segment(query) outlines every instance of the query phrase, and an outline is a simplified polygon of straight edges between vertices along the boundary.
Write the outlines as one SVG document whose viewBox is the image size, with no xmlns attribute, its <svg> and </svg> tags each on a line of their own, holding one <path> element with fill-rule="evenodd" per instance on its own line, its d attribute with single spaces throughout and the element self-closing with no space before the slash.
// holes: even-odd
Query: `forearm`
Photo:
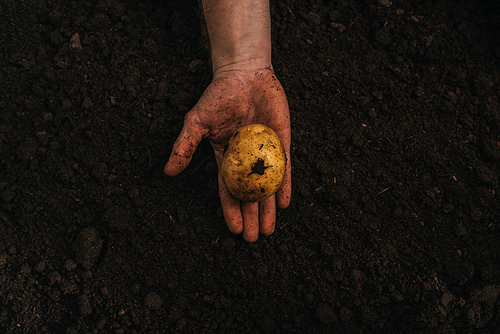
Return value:
<svg viewBox="0 0 500 334">
<path fill-rule="evenodd" d="M 271 28 L 269 6 L 269 0 L 202 0 L 204 14 L 210 41 L 214 75 L 233 70 L 249 70 L 271 68 Z"/>
</svg>

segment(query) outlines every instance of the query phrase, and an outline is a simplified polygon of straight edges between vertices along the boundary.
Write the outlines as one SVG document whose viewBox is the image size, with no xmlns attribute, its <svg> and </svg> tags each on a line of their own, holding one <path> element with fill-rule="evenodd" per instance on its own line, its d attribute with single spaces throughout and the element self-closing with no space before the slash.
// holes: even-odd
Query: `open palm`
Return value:
<svg viewBox="0 0 500 334">
<path fill-rule="evenodd" d="M 267 236 L 274 232 L 276 217 L 276 207 L 283 208 L 288 207 L 291 198 L 290 119 L 288 103 L 284 90 L 271 68 L 256 71 L 229 71 L 218 74 L 207 88 L 197 104 L 186 115 L 183 128 L 173 148 L 172 153 L 165 167 L 165 173 L 172 176 L 176 175 L 187 167 L 198 145 L 203 138 L 208 138 L 214 150 L 219 172 L 218 174 L 219 194 L 226 223 L 231 232 L 237 234 L 242 233 L 245 240 L 252 243 L 257 240 L 259 232 Z M 230 194 L 222 180 L 220 169 L 224 148 L 232 134 L 241 127 L 252 123 L 259 123 L 269 126 L 278 134 L 284 145 L 287 158 L 287 167 L 282 185 L 276 194 L 261 202 L 242 202 Z"/>
</svg>

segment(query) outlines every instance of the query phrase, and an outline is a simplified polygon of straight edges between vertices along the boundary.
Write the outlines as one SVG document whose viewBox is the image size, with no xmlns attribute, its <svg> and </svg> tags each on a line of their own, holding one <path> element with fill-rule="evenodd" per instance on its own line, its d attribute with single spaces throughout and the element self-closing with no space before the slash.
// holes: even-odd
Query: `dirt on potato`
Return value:
<svg viewBox="0 0 500 334">
<path fill-rule="evenodd" d="M 290 208 L 279 211 L 276 232 L 250 245 L 230 233 L 224 223 L 218 197 L 216 164 L 209 143 L 203 140 L 187 170 L 175 178 L 164 176 L 163 169 L 187 111 L 196 103 L 211 79 L 211 68 L 196 1 L 66 0 L 0 0 L 0 333 L 260 333 L 499 333 L 500 323 L 500 172 L 500 4 L 494 0 L 399 1 L 395 0 L 271 1 L 274 67 L 290 101 L 292 128 L 293 194 Z"/>
</svg>

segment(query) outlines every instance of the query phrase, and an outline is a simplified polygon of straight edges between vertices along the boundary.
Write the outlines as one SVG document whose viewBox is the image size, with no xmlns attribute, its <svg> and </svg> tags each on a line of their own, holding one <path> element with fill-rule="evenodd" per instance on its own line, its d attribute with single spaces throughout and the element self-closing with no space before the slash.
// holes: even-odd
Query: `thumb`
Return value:
<svg viewBox="0 0 500 334">
<path fill-rule="evenodd" d="M 174 176 L 178 174 L 188 166 L 197 147 L 201 141 L 208 132 L 201 123 L 196 113 L 192 110 L 186 114 L 183 127 L 179 136 L 173 146 L 172 152 L 168 161 L 164 168 L 165 173 L 170 176 Z"/>
</svg>

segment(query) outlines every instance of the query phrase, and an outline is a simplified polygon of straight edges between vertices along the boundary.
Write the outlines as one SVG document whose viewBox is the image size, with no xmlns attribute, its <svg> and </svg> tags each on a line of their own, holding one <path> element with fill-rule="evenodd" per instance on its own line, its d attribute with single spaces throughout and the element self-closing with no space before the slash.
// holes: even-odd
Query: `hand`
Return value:
<svg viewBox="0 0 500 334">
<path fill-rule="evenodd" d="M 243 237 L 248 243 L 258 240 L 259 232 L 267 236 L 274 232 L 276 219 L 276 207 L 283 208 L 288 207 L 291 197 L 291 169 L 290 146 L 291 141 L 289 108 L 284 90 L 274 74 L 272 68 L 266 68 L 255 71 L 247 70 L 238 71 L 234 70 L 217 73 L 196 105 L 186 115 L 183 128 L 177 140 L 174 144 L 172 152 L 164 170 L 167 175 L 174 176 L 184 170 L 189 163 L 198 145 L 202 139 L 207 137 L 213 147 L 218 167 L 218 174 L 219 194 L 226 224 L 231 232 L 236 234 L 243 233 Z M 252 123 L 259 123 L 269 126 L 278 134 L 284 145 L 287 158 L 287 165 L 284 179 L 280 188 L 276 194 L 261 202 L 243 202 L 232 196 L 222 180 L 220 169 L 224 148 L 232 134 L 241 127 Z"/>
</svg>

